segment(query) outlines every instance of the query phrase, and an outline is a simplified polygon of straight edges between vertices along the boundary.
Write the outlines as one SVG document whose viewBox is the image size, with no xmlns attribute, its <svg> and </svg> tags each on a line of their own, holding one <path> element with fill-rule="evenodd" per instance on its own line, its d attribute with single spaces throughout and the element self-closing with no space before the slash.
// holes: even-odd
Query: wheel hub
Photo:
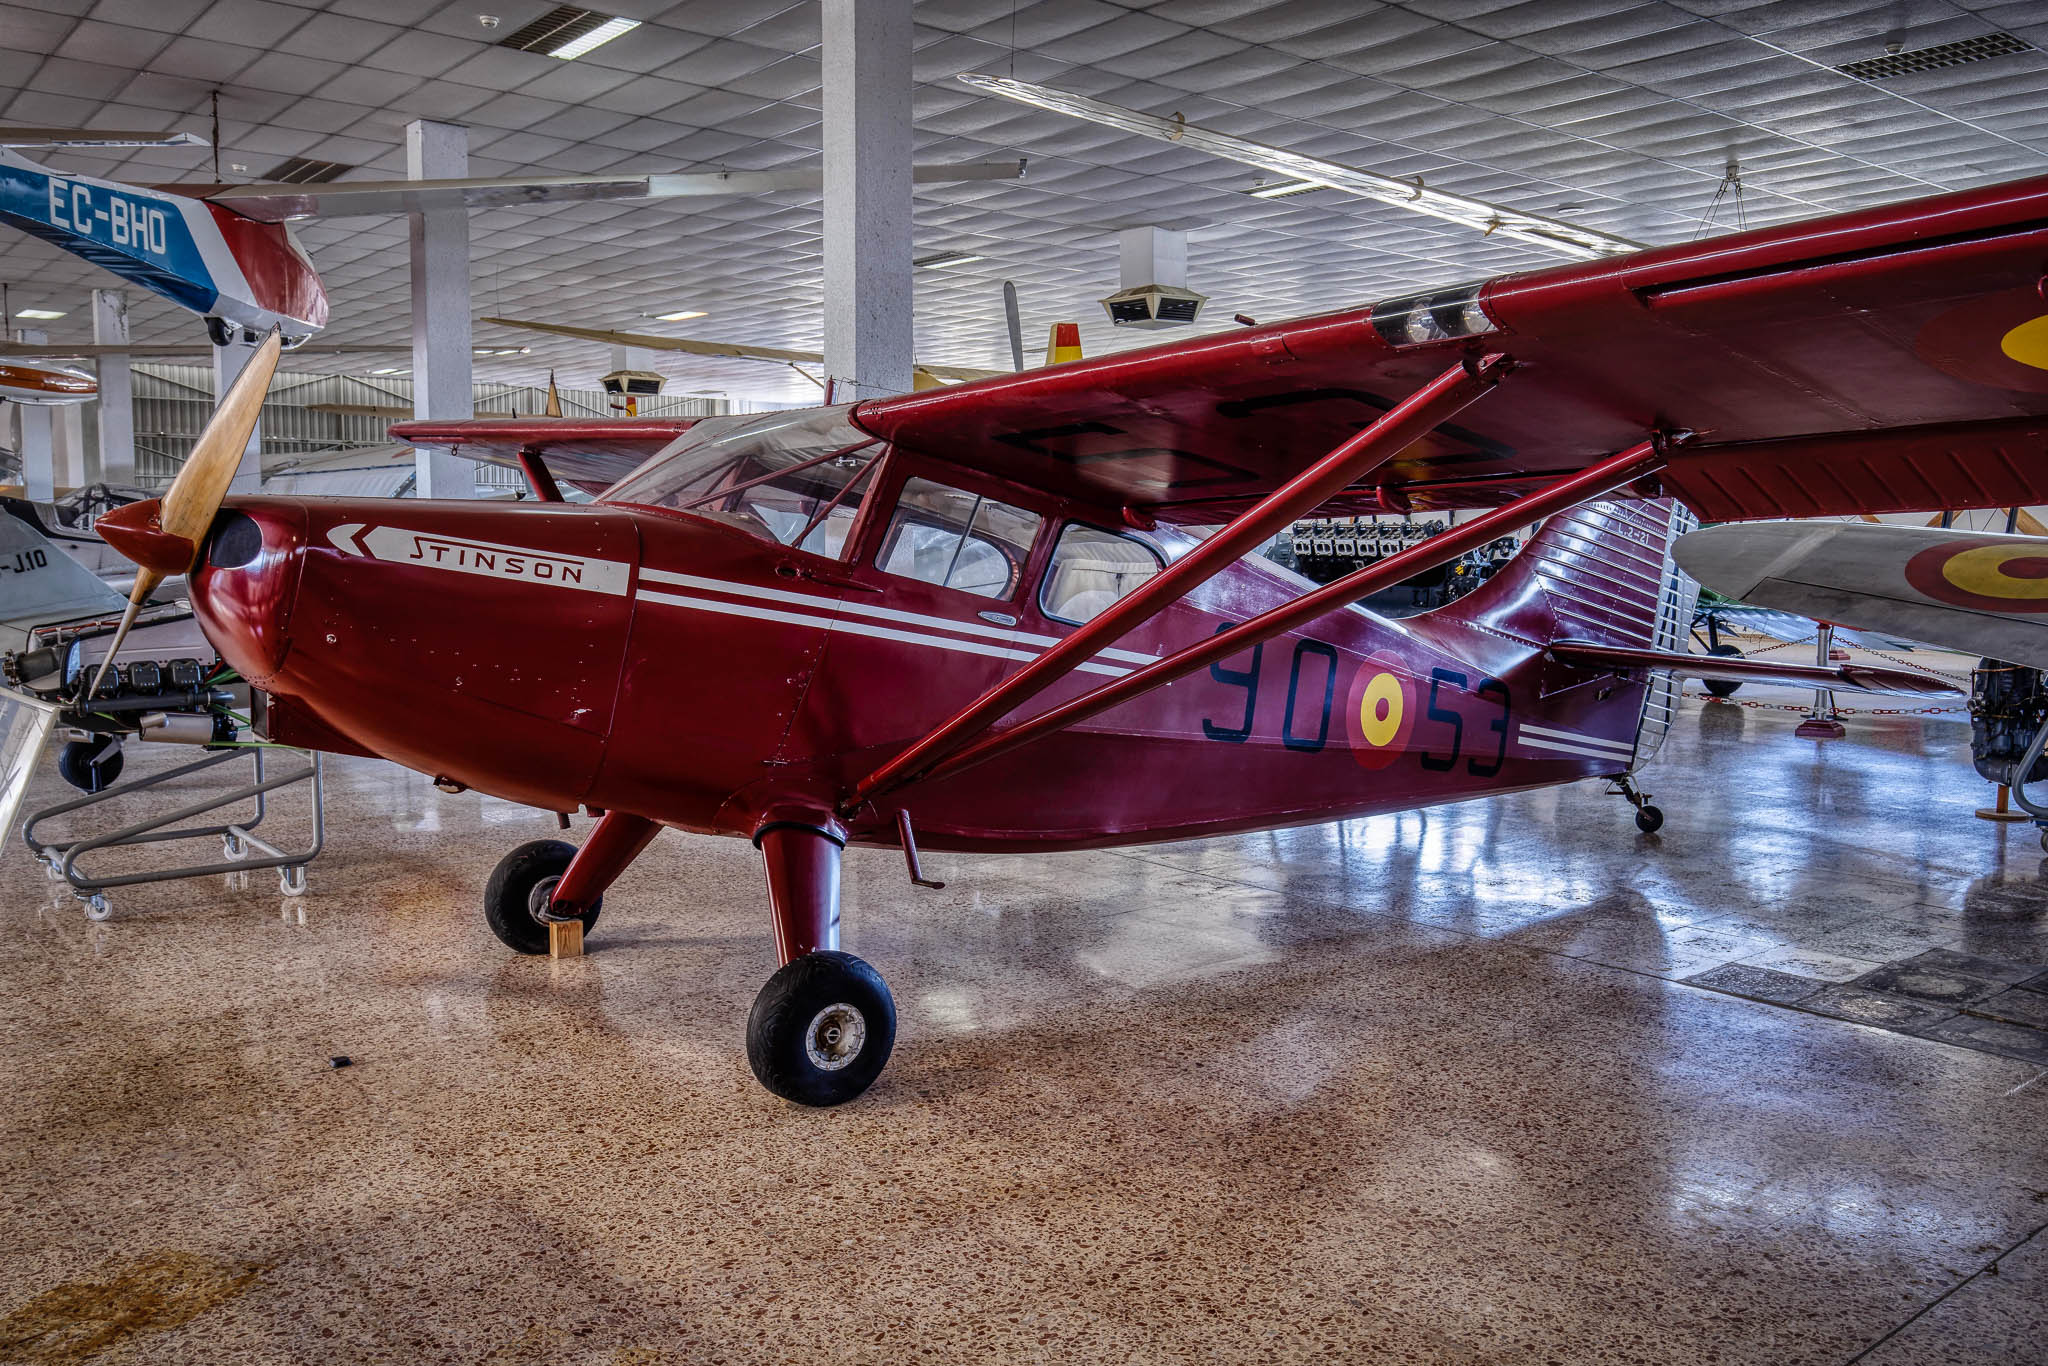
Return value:
<svg viewBox="0 0 2048 1366">
<path fill-rule="evenodd" d="M 849 1065 L 859 1056 L 866 1039 L 866 1023 L 863 1014 L 853 1005 L 836 1002 L 819 1011 L 812 1019 L 805 1032 L 805 1049 L 811 1063 L 823 1071 L 837 1071 Z"/>
<path fill-rule="evenodd" d="M 555 919 L 550 913 L 554 892 L 561 880 L 560 874 L 539 879 L 529 892 L 527 907 L 529 914 L 536 924 L 545 926 Z"/>
</svg>

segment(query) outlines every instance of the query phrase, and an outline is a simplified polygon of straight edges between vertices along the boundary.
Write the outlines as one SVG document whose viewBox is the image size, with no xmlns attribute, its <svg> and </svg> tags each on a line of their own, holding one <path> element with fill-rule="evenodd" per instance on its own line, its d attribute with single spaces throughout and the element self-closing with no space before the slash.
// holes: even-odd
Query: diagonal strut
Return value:
<svg viewBox="0 0 2048 1366">
<path fill-rule="evenodd" d="M 949 776 L 1087 719 L 1426 570 L 1447 563 L 1511 530 L 1610 492 L 1656 469 L 1665 459 L 1652 442 L 1645 442 L 1526 496 L 1354 572 L 1003 731 L 993 733 L 941 760 L 921 776 L 927 781 Z"/>
<path fill-rule="evenodd" d="M 861 780 L 839 807 L 843 813 L 915 779 L 1110 644 L 1252 550 L 1277 529 L 1324 502 L 1474 402 L 1512 370 L 1513 361 L 1498 353 L 1462 361 L 1446 370 L 1126 596 Z"/>
</svg>

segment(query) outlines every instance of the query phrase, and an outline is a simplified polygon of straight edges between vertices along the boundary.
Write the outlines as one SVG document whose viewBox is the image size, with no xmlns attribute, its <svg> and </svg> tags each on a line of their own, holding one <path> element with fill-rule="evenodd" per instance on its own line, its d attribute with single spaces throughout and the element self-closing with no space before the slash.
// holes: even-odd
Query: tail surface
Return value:
<svg viewBox="0 0 2048 1366">
<path fill-rule="evenodd" d="M 1673 499 L 1590 502 L 1546 520 L 1511 561 L 1478 589 L 1441 610 L 1437 615 L 1540 644 L 1568 641 L 1684 652 L 1699 585 L 1677 568 L 1671 549 L 1677 538 L 1698 524 L 1692 514 Z M 1664 739 L 1675 711 L 1679 685 L 1667 672 L 1651 672 L 1640 703 L 1630 772 L 1647 762 Z"/>
</svg>

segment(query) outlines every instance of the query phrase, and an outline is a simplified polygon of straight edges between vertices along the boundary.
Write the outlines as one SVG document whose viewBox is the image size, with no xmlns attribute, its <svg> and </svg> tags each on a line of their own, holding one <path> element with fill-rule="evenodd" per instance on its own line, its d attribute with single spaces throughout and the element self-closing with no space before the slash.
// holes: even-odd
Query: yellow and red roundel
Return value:
<svg viewBox="0 0 2048 1366">
<path fill-rule="evenodd" d="M 1957 545 L 1935 547 L 1915 555 L 1905 566 L 1904 574 L 1910 585 L 1931 600 L 1953 606 L 2003 612 L 2030 613 L 2048 612 L 2048 547 L 2037 541 L 1987 541 L 1972 539 Z"/>
<path fill-rule="evenodd" d="M 1368 657 L 1357 669 L 1347 693 L 1347 723 L 1353 757 L 1365 768 L 1376 771 L 1389 765 L 1404 753 L 1406 742 L 1414 727 L 1417 710 L 1410 682 L 1399 672 L 1399 661 L 1391 655 L 1381 654 Z"/>
<path fill-rule="evenodd" d="M 2038 393 L 2048 392 L 2048 316 L 2041 293 L 2032 284 L 1982 295 L 1950 308 L 1923 325 L 1915 340 L 1915 352 L 1924 362 L 1966 381 L 2015 391 Z"/>
</svg>

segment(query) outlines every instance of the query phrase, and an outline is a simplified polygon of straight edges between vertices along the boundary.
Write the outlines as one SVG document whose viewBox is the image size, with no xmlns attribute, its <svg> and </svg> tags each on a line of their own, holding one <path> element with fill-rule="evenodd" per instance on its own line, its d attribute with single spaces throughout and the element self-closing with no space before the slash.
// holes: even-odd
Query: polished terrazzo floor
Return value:
<svg viewBox="0 0 2048 1366">
<path fill-rule="evenodd" d="M 1956 717 L 1856 718 L 1846 742 L 1795 741 L 1791 714 L 1691 704 L 1646 782 L 1670 817 L 1660 837 L 1637 836 L 1625 805 L 1587 785 L 1337 826 L 1114 853 L 931 859 L 945 891 L 913 891 L 888 853 L 850 859 L 848 944 L 888 974 L 902 1013 L 897 1057 L 867 1099 L 831 1113 L 793 1109 L 755 1086 L 741 1050 L 745 1011 L 772 965 L 757 871 L 746 845 L 665 835 L 611 894 L 585 960 L 519 960 L 489 937 L 475 903 L 493 861 L 552 820 L 366 761 L 331 764 L 331 842 L 303 899 L 281 898 L 269 873 L 130 890 L 95 924 L 12 845 L 1 863 L 0 1361 L 674 1364 L 768 1361 L 2031 1363 L 2048 1360 L 2048 1081 L 2037 1063 L 1686 984 L 1733 962 L 1837 984 L 1934 949 L 2048 969 L 2048 874 L 2034 828 L 1987 825 Z"/>
</svg>

